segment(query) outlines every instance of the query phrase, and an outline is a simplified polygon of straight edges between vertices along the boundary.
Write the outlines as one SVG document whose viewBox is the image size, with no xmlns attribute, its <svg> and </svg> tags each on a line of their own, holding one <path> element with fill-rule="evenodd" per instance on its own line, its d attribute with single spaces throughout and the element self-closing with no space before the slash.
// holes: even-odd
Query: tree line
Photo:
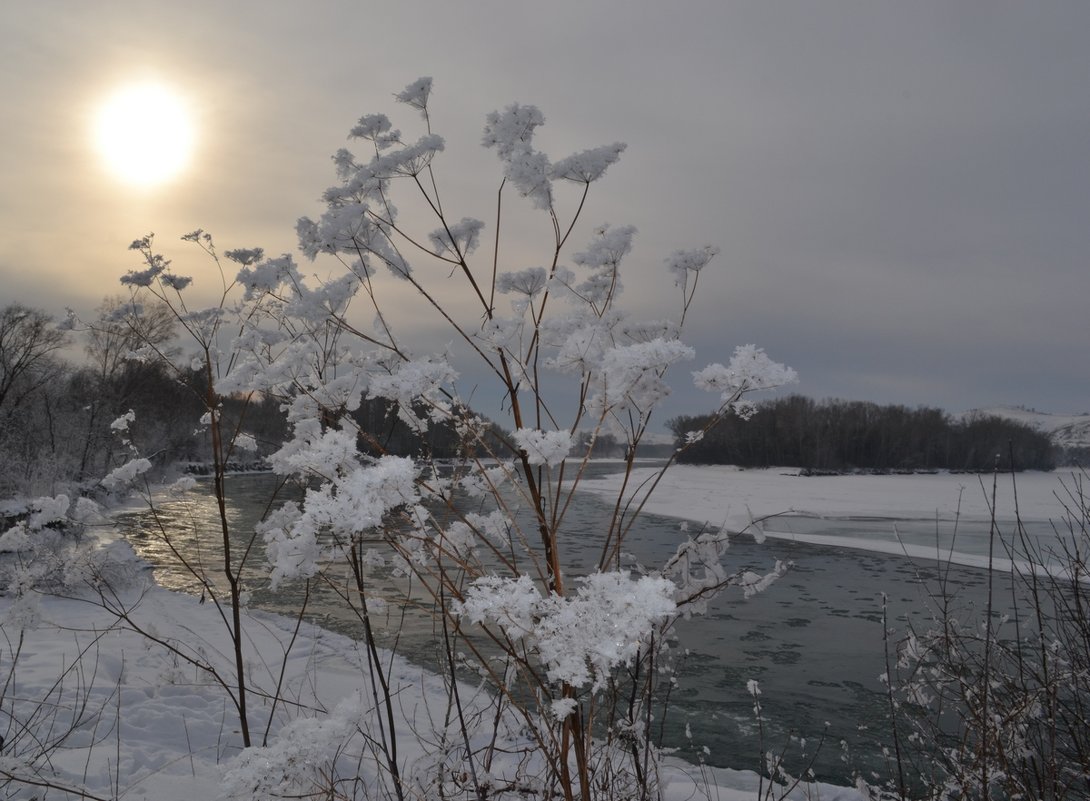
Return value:
<svg viewBox="0 0 1090 801">
<path fill-rule="evenodd" d="M 747 467 L 786 466 L 830 473 L 853 470 L 889 471 L 942 470 L 989 471 L 996 467 L 1022 469 L 1053 469 L 1056 453 L 1048 436 L 1024 424 L 994 416 L 972 415 L 962 419 L 953 418 L 939 409 L 831 399 L 818 402 L 804 396 L 796 395 L 761 402 L 751 420 L 730 414 L 716 421 L 713 415 L 681 416 L 667 423 L 676 440 L 680 461 L 692 463 L 733 464 Z M 697 441 L 685 444 L 697 436 L 690 432 L 705 432 Z"/>
<path fill-rule="evenodd" d="M 15 302 L 0 310 L 0 497 L 54 494 L 101 476 L 132 457 L 130 446 L 159 466 L 189 463 L 198 467 L 210 459 L 208 439 L 200 425 L 208 379 L 202 367 L 176 367 L 187 360 L 177 358 L 176 319 L 167 308 L 148 307 L 140 315 L 128 314 L 130 301 L 119 296 L 105 299 L 96 311 L 95 320 L 65 328 L 42 311 Z M 370 435 L 361 445 L 361 451 L 452 458 L 458 455 L 463 439 L 449 422 L 434 425 L 422 434 L 410 429 L 396 414 L 396 405 L 384 399 L 365 398 L 351 414 Z M 224 426 L 245 432 L 256 441 L 257 451 L 236 454 L 232 461 L 241 464 L 260 464 L 263 457 L 280 447 L 289 435 L 283 399 L 254 394 L 224 397 L 222 411 Z M 118 430 L 113 423 L 131 411 L 135 420 L 125 431 Z M 493 441 L 502 454 L 504 433 L 496 426 Z M 81 345 L 84 358 L 77 363 L 65 358 Z"/>
<path fill-rule="evenodd" d="M 169 368 L 180 359 L 143 358 L 140 354 L 169 353 L 174 346 L 176 321 L 167 309 L 144 309 L 142 315 L 127 314 L 125 298 L 105 298 L 94 321 L 80 326 L 78 334 L 57 326 L 44 312 L 16 303 L 0 309 L 0 496 L 53 493 L 68 482 L 80 483 L 102 475 L 130 457 L 126 438 L 146 457 L 162 465 L 207 460 L 208 443 L 198 426 L 207 379 L 201 370 Z M 1047 436 L 1023 424 L 987 415 L 955 420 L 938 409 L 837 400 L 816 401 L 795 395 L 762 403 L 752 420 L 729 415 L 715 422 L 712 415 L 678 417 L 668 422 L 684 462 L 737 464 L 743 466 L 794 466 L 816 471 L 875 470 L 987 470 L 1012 463 L 1018 469 L 1052 469 L 1059 455 Z M 370 452 L 455 458 L 463 440 L 449 423 L 430 427 L 423 437 L 403 424 L 390 400 L 367 398 L 350 414 L 370 435 L 360 448 Z M 238 454 L 238 461 L 258 460 L 284 443 L 289 428 L 279 398 L 240 395 L 223 399 L 224 422 L 253 436 L 259 448 L 255 454 Z M 604 433 L 594 447 L 597 456 L 623 454 L 623 447 Z M 77 336 L 82 339 L 85 359 L 76 365 L 61 357 Z M 496 426 L 491 439 L 497 454 L 508 455 L 507 434 Z M 137 421 L 122 437 L 112 425 L 131 410 Z M 704 436 L 683 448 L 690 431 Z"/>
</svg>

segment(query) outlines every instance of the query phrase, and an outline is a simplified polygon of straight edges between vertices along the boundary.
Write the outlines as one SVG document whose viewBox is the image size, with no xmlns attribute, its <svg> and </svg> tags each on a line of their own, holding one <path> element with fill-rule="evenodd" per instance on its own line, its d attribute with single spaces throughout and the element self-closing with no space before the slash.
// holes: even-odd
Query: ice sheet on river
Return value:
<svg viewBox="0 0 1090 801">
<path fill-rule="evenodd" d="M 823 545 L 853 548 L 925 558 L 940 557 L 971 566 L 986 566 L 993 494 L 993 476 L 966 474 L 860 475 L 804 476 L 795 468 L 742 469 L 728 466 L 673 465 L 666 473 L 643 508 L 645 512 L 740 531 L 757 520 L 764 535 Z M 1030 472 L 995 476 L 994 508 L 1000 534 L 1010 540 L 1015 530 L 1016 508 L 1030 534 L 1047 549 L 1054 530 L 1050 521 L 1060 521 L 1064 515 L 1065 484 L 1072 487 L 1075 478 L 1058 470 L 1054 473 Z M 613 500 L 622 485 L 622 474 L 584 480 L 579 488 Z M 626 497 L 642 498 L 657 468 L 637 467 L 629 479 Z M 1000 542 L 996 544 L 997 567 L 1010 567 Z"/>
</svg>

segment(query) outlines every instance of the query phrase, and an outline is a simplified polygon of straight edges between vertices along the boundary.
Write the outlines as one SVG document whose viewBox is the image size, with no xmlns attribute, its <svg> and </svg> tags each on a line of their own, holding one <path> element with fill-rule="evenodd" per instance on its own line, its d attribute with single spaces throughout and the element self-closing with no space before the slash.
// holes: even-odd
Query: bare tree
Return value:
<svg viewBox="0 0 1090 801">
<path fill-rule="evenodd" d="M 54 355 L 65 343 L 65 333 L 54 326 L 50 317 L 40 310 L 14 303 L 0 311 L 0 419 L 8 419 L 27 398 L 53 378 L 60 367 Z"/>
<path fill-rule="evenodd" d="M 87 355 L 97 374 L 103 379 L 110 379 L 117 375 L 131 353 L 149 346 L 158 350 L 165 348 L 175 336 L 177 318 L 165 304 L 149 304 L 145 307 L 139 307 L 129 298 L 117 295 L 105 297 L 96 310 L 98 317 L 88 328 Z"/>
<path fill-rule="evenodd" d="M 149 350 L 157 362 L 163 357 L 173 355 L 168 348 L 175 337 L 176 317 L 163 303 L 137 304 L 130 298 L 116 295 L 105 297 L 96 310 L 97 318 L 87 325 L 85 350 L 89 360 L 93 395 L 86 404 L 87 415 L 77 475 L 81 480 L 98 465 L 92 465 L 94 453 L 103 454 L 106 466 L 111 462 L 115 441 L 103 424 L 127 409 L 134 394 L 149 384 L 147 371 L 133 370 L 130 358 L 135 351 Z"/>
</svg>

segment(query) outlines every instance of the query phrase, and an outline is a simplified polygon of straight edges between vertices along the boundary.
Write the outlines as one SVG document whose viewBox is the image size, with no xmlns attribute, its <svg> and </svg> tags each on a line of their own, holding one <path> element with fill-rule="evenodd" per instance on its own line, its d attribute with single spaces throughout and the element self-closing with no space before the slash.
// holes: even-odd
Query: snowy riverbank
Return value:
<svg viewBox="0 0 1090 801">
<path fill-rule="evenodd" d="M 356 641 L 305 623 L 254 610 L 244 610 L 247 669 L 255 693 L 250 696 L 255 742 L 261 743 L 268 726 L 268 748 L 241 752 L 238 718 L 225 689 L 194 665 L 208 665 L 223 677 L 232 675 L 232 655 L 223 619 L 214 604 L 158 588 L 124 542 L 112 542 L 108 610 L 98 595 L 39 596 L 30 605 L 0 596 L 0 680 L 8 680 L 0 701 L 0 733 L 5 737 L 0 772 L 90 791 L 91 797 L 188 801 L 193 798 L 254 797 L 254 790 L 293 772 L 308 771 L 319 781 L 322 738 L 372 726 L 377 719 L 365 649 Z M 935 532 L 951 531 L 957 518 L 965 529 L 990 519 L 991 477 L 947 475 L 799 477 L 797 471 L 678 466 L 666 473 L 644 511 L 734 529 L 764 517 L 763 534 L 834 546 L 935 556 L 936 543 L 909 542 L 889 521 L 930 521 Z M 441 677 L 385 653 L 401 733 L 398 758 L 408 777 L 436 760 L 427 729 L 442 720 L 448 697 Z M 758 782 L 754 774 L 705 768 L 667 760 L 662 778 L 666 799 L 713 798 L 726 801 L 754 798 Z M 1019 510 L 1023 519 L 1041 521 L 1062 517 L 1062 475 L 1028 473 L 1017 476 Z M 800 520 L 867 520 L 866 534 L 834 534 L 800 531 Z M 979 563 L 981 541 L 964 535 L 943 545 L 957 562 Z M 1001 478 L 995 514 L 1004 524 L 1015 516 L 1010 476 Z M 46 735 L 63 740 L 33 775 L 24 762 Z M 606 497 L 620 488 L 621 475 L 585 480 L 581 488 Z M 822 799 L 855 798 L 854 791 L 821 786 Z M 629 484 L 636 488 L 656 473 L 653 467 L 638 467 Z M 485 703 L 475 687 L 462 687 L 463 704 Z"/>
<path fill-rule="evenodd" d="M 322 782 L 324 745 L 359 729 L 367 733 L 357 745 L 359 775 L 374 774 L 374 756 L 366 738 L 379 736 L 365 649 L 360 643 L 311 625 L 266 613 L 244 609 L 247 671 L 254 690 L 250 698 L 254 742 L 260 743 L 269 725 L 268 747 L 241 752 L 238 718 L 226 691 L 194 664 L 209 665 L 223 678 L 232 675 L 232 648 L 216 605 L 156 587 L 124 543 L 112 543 L 111 589 L 103 595 L 69 592 L 66 597 L 36 595 L 30 604 L 14 603 L 10 597 L 0 597 L 3 640 L 0 644 L 0 678 L 9 680 L 0 699 L 0 731 L 5 738 L 0 774 L 33 780 L 11 798 L 40 797 L 41 783 L 88 792 L 87 798 L 191 801 L 195 798 L 266 798 L 287 776 Z M 449 697 L 439 676 L 385 653 L 400 732 L 398 758 L 406 776 L 425 775 L 434 765 L 436 728 L 441 728 Z M 661 778 L 665 799 L 740 801 L 757 797 L 758 778 L 752 773 L 704 768 L 666 759 Z M 825 801 L 859 798 L 854 791 L 822 785 L 814 788 Z M 25 760 L 52 737 L 62 742 L 32 769 Z M 485 703 L 477 687 L 461 686 L 462 704 Z M 519 733 L 509 729 L 499 746 L 517 744 Z M 54 789 L 44 797 L 77 797 Z M 498 777 L 504 771 L 501 757 L 492 770 Z"/>
</svg>

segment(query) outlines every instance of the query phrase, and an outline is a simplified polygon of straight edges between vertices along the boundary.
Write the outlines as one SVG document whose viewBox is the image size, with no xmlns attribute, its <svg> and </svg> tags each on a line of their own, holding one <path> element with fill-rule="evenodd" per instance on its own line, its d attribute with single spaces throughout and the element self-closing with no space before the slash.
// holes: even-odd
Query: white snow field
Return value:
<svg viewBox="0 0 1090 801">
<path fill-rule="evenodd" d="M 733 466 L 674 465 L 666 473 L 644 505 L 643 512 L 739 531 L 756 521 L 756 534 L 836 547 L 847 547 L 928 559 L 939 558 L 974 567 L 987 566 L 993 491 L 993 475 L 947 474 L 803 476 L 796 468 L 741 469 Z M 1012 567 L 1004 546 L 1013 544 L 1016 511 L 1047 555 L 1053 522 L 1062 523 L 1065 503 L 1072 503 L 1068 491 L 1075 491 L 1080 477 L 1060 470 L 1054 473 L 1030 472 L 994 476 L 994 509 L 1000 539 L 994 545 L 994 565 L 1002 570 Z M 650 467 L 635 467 L 625 493 L 637 507 L 659 471 Z M 623 476 L 619 474 L 582 481 L 580 489 L 614 500 L 621 487 Z M 837 522 L 854 524 L 837 531 Z"/>
</svg>

